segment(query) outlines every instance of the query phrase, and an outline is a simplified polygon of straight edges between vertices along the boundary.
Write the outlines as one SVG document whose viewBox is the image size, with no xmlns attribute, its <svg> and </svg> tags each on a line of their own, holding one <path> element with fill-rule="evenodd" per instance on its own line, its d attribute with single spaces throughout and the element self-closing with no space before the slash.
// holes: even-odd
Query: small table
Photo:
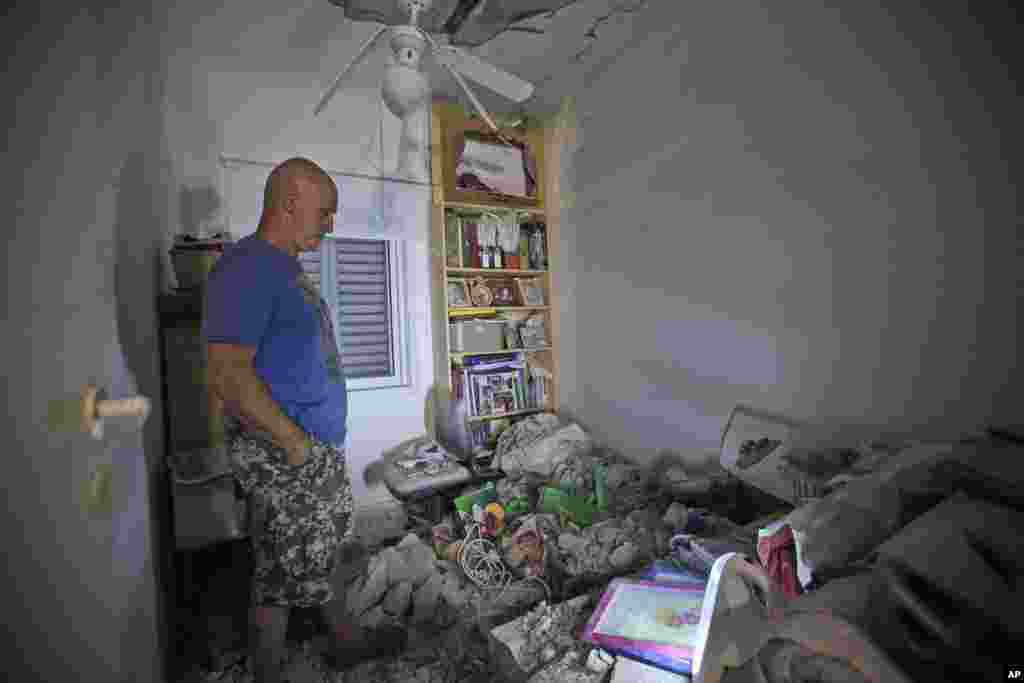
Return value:
<svg viewBox="0 0 1024 683">
<path fill-rule="evenodd" d="M 426 517 L 420 517 L 407 511 L 408 516 L 423 527 L 430 528 L 441 522 L 453 499 L 467 486 L 503 478 L 505 474 L 494 470 L 481 470 L 472 466 L 468 467 L 429 437 L 421 437 L 405 443 L 385 454 L 386 463 L 384 481 L 390 493 L 405 504 L 422 502 L 426 508 Z"/>
</svg>

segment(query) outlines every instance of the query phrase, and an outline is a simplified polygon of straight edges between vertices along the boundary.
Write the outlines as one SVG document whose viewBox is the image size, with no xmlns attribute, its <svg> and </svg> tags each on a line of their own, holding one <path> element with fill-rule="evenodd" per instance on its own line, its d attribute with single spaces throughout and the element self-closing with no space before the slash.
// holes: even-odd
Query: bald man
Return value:
<svg viewBox="0 0 1024 683">
<path fill-rule="evenodd" d="M 253 629 L 250 641 L 257 683 L 275 683 L 279 680 L 289 607 L 325 607 L 334 597 L 330 579 L 341 539 L 351 535 L 352 496 L 345 455 L 347 402 L 345 378 L 328 308 L 313 284 L 307 279 L 296 257 L 302 252 L 319 250 L 323 237 L 331 232 L 338 207 L 338 190 L 332 178 L 313 161 L 294 157 L 274 167 L 266 182 L 260 222 L 256 233 L 238 241 L 219 260 L 206 281 L 203 335 L 208 349 L 210 387 L 223 406 L 226 446 L 242 489 L 265 513 L 259 528 L 253 530 L 254 567 L 250 619 Z M 334 663 L 343 667 L 356 659 L 388 653 L 402 646 L 393 637 L 367 639 L 333 608 L 323 610 L 335 638 Z"/>
</svg>

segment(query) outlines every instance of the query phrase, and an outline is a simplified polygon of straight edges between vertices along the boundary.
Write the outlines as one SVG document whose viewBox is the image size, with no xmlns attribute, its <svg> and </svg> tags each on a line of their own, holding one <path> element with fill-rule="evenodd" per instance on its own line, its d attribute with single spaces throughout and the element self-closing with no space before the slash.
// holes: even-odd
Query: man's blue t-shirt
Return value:
<svg viewBox="0 0 1024 683">
<path fill-rule="evenodd" d="M 345 442 L 347 413 L 346 384 L 339 353 L 326 304 L 304 274 L 298 260 L 255 235 L 249 235 L 228 248 L 210 272 L 206 285 L 202 335 L 205 342 L 237 344 L 256 348 L 254 363 L 256 371 L 284 412 L 306 431 L 324 442 L 341 445 Z M 235 406 L 225 405 L 225 411 L 245 420 Z"/>
</svg>

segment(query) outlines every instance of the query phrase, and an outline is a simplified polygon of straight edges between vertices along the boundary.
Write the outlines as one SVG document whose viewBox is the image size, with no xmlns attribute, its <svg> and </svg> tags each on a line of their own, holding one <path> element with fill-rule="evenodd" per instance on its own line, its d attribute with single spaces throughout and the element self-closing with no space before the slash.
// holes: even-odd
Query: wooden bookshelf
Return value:
<svg viewBox="0 0 1024 683">
<path fill-rule="evenodd" d="M 485 123 L 477 119 L 469 119 L 462 105 L 437 99 L 432 105 L 431 128 L 431 153 L 433 184 L 431 215 L 431 279 L 433 307 L 435 374 L 437 378 L 435 396 L 438 401 L 448 401 L 452 390 L 452 362 L 467 357 L 522 352 L 530 359 L 542 356 L 542 364 L 552 375 L 548 388 L 549 403 L 543 407 L 497 415 L 472 417 L 467 420 L 472 423 L 527 415 L 545 410 L 557 411 L 559 406 L 559 301 L 556 274 L 559 255 L 559 210 L 561 203 L 558 182 L 559 151 L 555 131 L 545 128 L 526 130 L 502 130 L 504 136 L 525 143 L 536 161 L 537 175 L 537 197 L 521 201 L 505 197 L 492 197 L 483 193 L 460 190 L 454 186 L 457 148 L 465 132 L 487 132 Z M 466 313 L 474 310 L 466 307 L 448 308 L 447 283 L 450 277 L 472 278 L 481 276 L 512 278 L 528 277 L 540 279 L 545 293 L 545 306 L 491 306 L 486 308 L 498 311 L 540 312 L 544 315 L 548 345 L 543 347 L 498 350 L 485 353 L 464 353 L 451 350 L 448 321 L 450 312 Z M 446 222 L 448 210 L 467 211 L 501 211 L 514 210 L 526 214 L 523 220 L 544 224 L 548 269 L 527 269 L 448 267 L 446 259 Z"/>
</svg>

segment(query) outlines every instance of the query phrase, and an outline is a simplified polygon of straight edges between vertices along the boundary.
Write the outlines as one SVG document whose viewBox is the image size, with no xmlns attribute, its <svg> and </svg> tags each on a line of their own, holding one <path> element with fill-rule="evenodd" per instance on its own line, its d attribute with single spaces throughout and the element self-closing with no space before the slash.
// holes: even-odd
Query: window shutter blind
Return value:
<svg viewBox="0 0 1024 683">
<path fill-rule="evenodd" d="M 346 377 L 351 378 L 389 377 L 394 373 L 392 327 L 389 246 L 386 241 L 365 239 L 333 239 L 332 243 L 335 250 L 339 337 Z"/>
<path fill-rule="evenodd" d="M 308 279 L 313 282 L 318 292 L 323 296 L 321 288 L 321 251 L 315 252 L 304 252 L 300 253 L 299 258 L 300 264 Z"/>
</svg>

